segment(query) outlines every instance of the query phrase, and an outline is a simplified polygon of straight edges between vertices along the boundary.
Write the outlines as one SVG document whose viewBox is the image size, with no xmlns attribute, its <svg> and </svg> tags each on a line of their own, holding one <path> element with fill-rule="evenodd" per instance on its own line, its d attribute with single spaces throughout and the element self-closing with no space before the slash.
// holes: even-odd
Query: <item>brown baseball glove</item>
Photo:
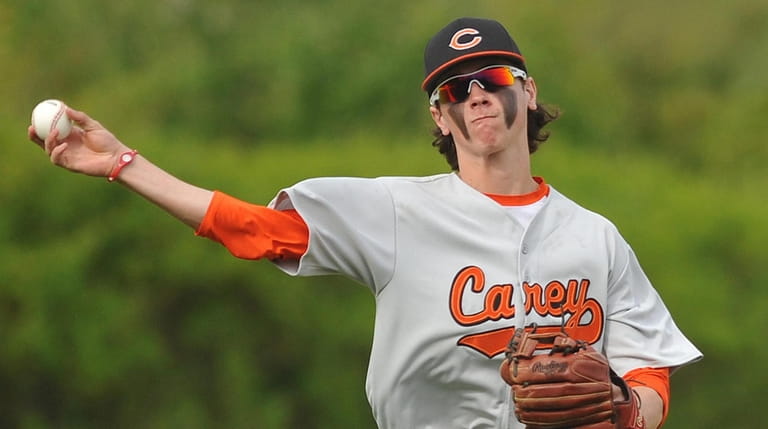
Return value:
<svg viewBox="0 0 768 429">
<path fill-rule="evenodd" d="M 639 398 L 623 380 L 610 369 L 607 359 L 600 353 L 584 342 L 573 339 L 563 332 L 547 333 L 538 333 L 533 329 L 517 329 L 507 348 L 506 357 L 500 368 L 502 378 L 511 386 L 517 419 L 529 429 L 585 428 L 594 429 L 645 429 L 645 423 L 639 412 Z M 625 400 L 614 401 L 612 391 L 613 384 L 620 387 Z M 533 353 L 538 349 L 543 350 L 538 355 Z"/>
</svg>

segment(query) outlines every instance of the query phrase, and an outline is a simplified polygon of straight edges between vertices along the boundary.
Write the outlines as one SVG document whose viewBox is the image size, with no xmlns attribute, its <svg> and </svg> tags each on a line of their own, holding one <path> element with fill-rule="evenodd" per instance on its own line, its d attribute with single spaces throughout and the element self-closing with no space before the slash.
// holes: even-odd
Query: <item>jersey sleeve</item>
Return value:
<svg viewBox="0 0 768 429">
<path fill-rule="evenodd" d="M 276 261 L 277 266 L 290 275 L 309 275 L 342 274 L 368 286 L 377 294 L 391 278 L 394 271 L 396 225 L 395 206 L 389 189 L 381 180 L 358 178 L 319 178 L 304 181 L 281 191 L 268 206 L 278 210 L 295 209 L 304 220 L 309 228 L 309 242 L 307 252 L 298 260 L 284 260 Z"/>
<path fill-rule="evenodd" d="M 642 269 L 634 252 L 619 234 L 615 232 L 616 249 L 614 253 L 613 269 L 608 280 L 608 313 L 606 319 L 606 332 L 604 350 L 614 370 L 620 374 L 642 367 L 661 368 L 665 367 L 674 368 L 699 360 L 702 356 L 698 349 L 690 342 L 676 325 L 661 298 Z"/>
<path fill-rule="evenodd" d="M 245 259 L 298 260 L 306 250 L 308 242 L 308 231 L 306 225 L 295 210 L 280 211 L 258 205 L 247 203 L 220 192 L 216 191 L 207 212 L 195 235 L 208 238 L 224 245 L 234 256 Z"/>
</svg>

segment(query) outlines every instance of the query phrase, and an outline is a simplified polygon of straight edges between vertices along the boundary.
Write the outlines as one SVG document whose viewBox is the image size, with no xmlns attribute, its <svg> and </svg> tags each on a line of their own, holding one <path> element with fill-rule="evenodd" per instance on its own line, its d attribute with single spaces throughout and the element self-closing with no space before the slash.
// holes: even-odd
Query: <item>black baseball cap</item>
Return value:
<svg viewBox="0 0 768 429">
<path fill-rule="evenodd" d="M 524 59 L 517 45 L 503 26 L 495 20 L 479 18 L 463 17 L 451 22 L 430 39 L 425 49 L 424 56 L 425 76 L 422 87 L 428 94 L 432 93 L 438 83 L 447 77 L 442 75 L 449 67 L 459 62 L 469 59 L 486 56 L 506 57 L 512 60 L 513 65 L 527 72 Z"/>
</svg>

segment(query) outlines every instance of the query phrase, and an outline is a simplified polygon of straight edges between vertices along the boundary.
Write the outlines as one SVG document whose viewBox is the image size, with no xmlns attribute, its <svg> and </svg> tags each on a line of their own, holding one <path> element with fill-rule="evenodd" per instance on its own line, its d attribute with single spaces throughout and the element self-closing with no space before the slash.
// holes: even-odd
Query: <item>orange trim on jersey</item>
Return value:
<svg viewBox="0 0 768 429">
<path fill-rule="evenodd" d="M 506 206 L 522 206 L 532 204 L 548 196 L 550 191 L 549 185 L 545 183 L 544 179 L 540 177 L 532 177 L 539 185 L 537 189 L 530 193 L 519 195 L 488 194 L 484 194 L 501 205 Z"/>
<path fill-rule="evenodd" d="M 244 259 L 299 259 L 307 250 L 309 238 L 309 230 L 301 216 L 294 210 L 281 211 L 258 205 L 247 203 L 220 192 L 216 191 L 203 220 L 195 234 L 223 244 L 234 256 Z"/>
<path fill-rule="evenodd" d="M 662 426 L 668 414 L 670 397 L 670 372 L 669 368 L 649 368 L 645 367 L 632 370 L 622 376 L 630 387 L 636 387 L 641 386 L 648 387 L 656 391 L 662 399 L 663 407 L 663 415 L 659 427 Z"/>
</svg>

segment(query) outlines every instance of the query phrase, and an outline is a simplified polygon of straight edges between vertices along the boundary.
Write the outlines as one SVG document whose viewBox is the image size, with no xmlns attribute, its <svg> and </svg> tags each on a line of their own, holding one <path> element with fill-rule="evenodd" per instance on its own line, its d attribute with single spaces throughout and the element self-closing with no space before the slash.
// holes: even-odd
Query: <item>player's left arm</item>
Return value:
<svg viewBox="0 0 768 429">
<path fill-rule="evenodd" d="M 654 429 L 659 428 L 662 422 L 662 419 L 664 407 L 661 397 L 654 389 L 644 386 L 632 387 L 638 394 L 641 403 L 640 412 L 646 423 L 646 429 Z"/>
<path fill-rule="evenodd" d="M 637 394 L 639 398 L 640 406 L 639 410 L 645 421 L 647 429 L 655 429 L 661 427 L 666 418 L 669 407 L 669 400 L 670 372 L 669 368 L 639 368 L 628 372 L 623 377 L 627 383 Z"/>
<path fill-rule="evenodd" d="M 607 307 L 610 311 L 606 318 L 606 338 L 603 350 L 612 366 L 638 394 L 642 402 L 640 411 L 647 423 L 646 428 L 657 428 L 663 425 L 670 407 L 670 377 L 672 370 L 700 359 L 701 354 L 676 325 L 663 301 L 640 266 L 635 254 L 615 228 L 614 257 L 608 284 L 608 296 Z M 648 362 L 656 367 L 637 367 L 637 362 Z"/>
</svg>

